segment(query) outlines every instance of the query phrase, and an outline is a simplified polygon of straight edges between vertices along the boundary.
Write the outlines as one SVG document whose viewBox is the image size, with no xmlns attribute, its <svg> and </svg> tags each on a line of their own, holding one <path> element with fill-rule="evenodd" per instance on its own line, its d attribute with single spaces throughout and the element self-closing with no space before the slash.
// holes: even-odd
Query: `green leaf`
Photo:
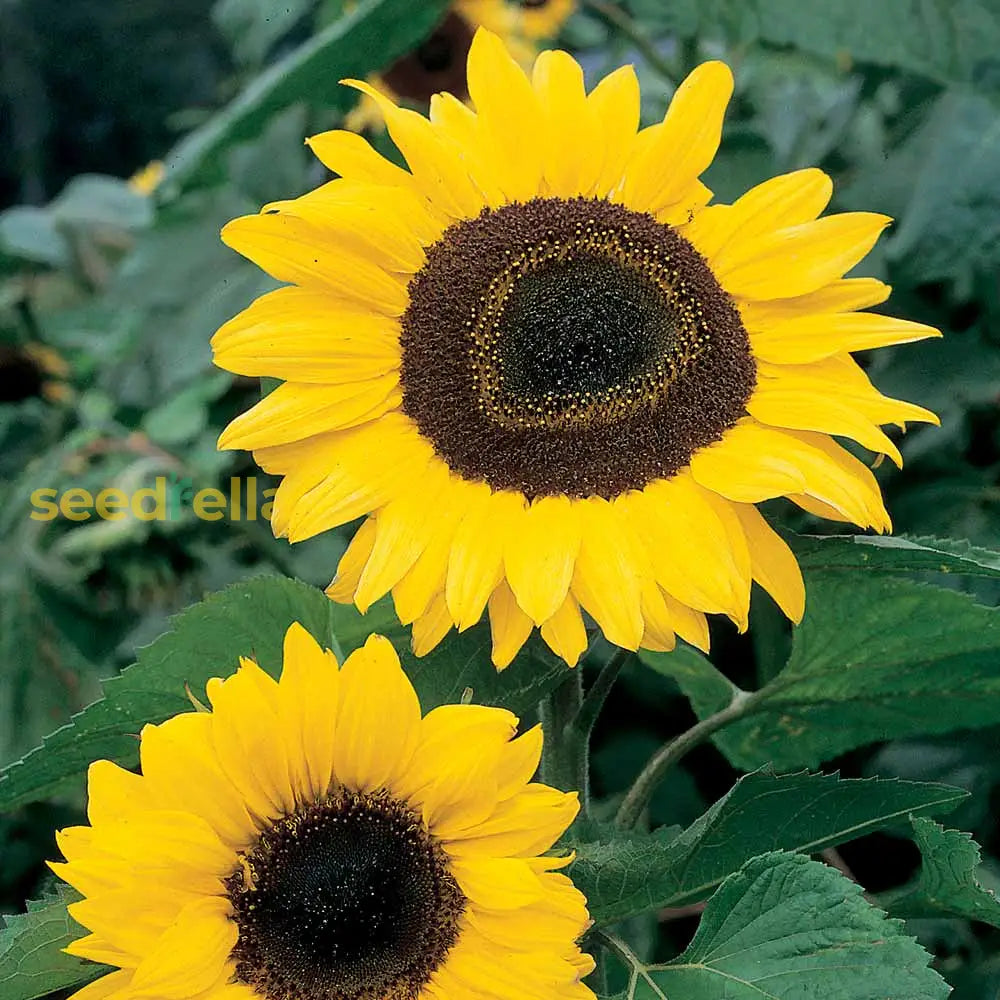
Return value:
<svg viewBox="0 0 1000 1000">
<path fill-rule="evenodd" d="M 922 866 L 915 883 L 900 890 L 886 894 L 880 901 L 893 915 L 909 918 L 949 914 L 990 924 L 1000 928 L 1000 903 L 994 889 L 984 887 L 979 880 L 985 878 L 1000 886 L 1000 882 L 995 875 L 982 871 L 980 849 L 969 833 L 946 829 L 928 818 L 916 817 L 913 821 L 914 838 L 922 857 Z"/>
<path fill-rule="evenodd" d="M 901 934 L 902 924 L 864 901 L 861 888 L 832 868 L 798 855 L 774 853 L 755 858 L 724 882 L 708 904 L 691 945 L 676 960 L 664 965 L 644 965 L 623 946 L 619 952 L 629 966 L 628 1000 L 763 1000 L 873 1000 L 945 1000 L 951 989 L 928 965 L 930 956 L 912 939 Z"/>
<path fill-rule="evenodd" d="M 803 4 L 801 0 L 683 0 L 661 6 L 656 25 L 690 35 L 723 32 L 737 44 L 760 40 L 776 46 L 790 46 L 831 58 L 849 56 L 854 60 L 913 71 L 943 82 L 972 82 L 988 74 L 1000 45 L 1000 14 L 994 5 L 976 0 L 816 0 Z M 655 0 L 643 0 L 642 8 L 651 8 Z"/>
<path fill-rule="evenodd" d="M 970 269 L 992 270 L 1000 260 L 1000 196 L 995 181 L 1000 168 L 1000 112 L 994 102 L 982 95 L 958 91 L 942 95 L 923 124 L 882 168 L 889 171 L 896 168 L 895 160 L 909 157 L 912 146 L 926 151 L 916 171 L 908 173 L 909 200 L 901 214 L 900 226 L 885 246 L 890 260 L 900 261 L 910 276 L 920 282 L 962 277 Z"/>
<path fill-rule="evenodd" d="M 71 256 L 65 237 L 60 233 L 50 212 L 46 209 L 33 206 L 14 206 L 0 213 L 0 256 L 58 268 L 68 266 Z"/>
<path fill-rule="evenodd" d="M 104 683 L 104 697 L 81 712 L 20 761 L 9 765 L 0 778 L 0 809 L 10 809 L 53 793 L 69 778 L 81 775 L 93 760 L 107 758 L 129 766 L 137 761 L 138 734 L 145 723 L 155 723 L 192 708 L 185 688 L 204 701 L 206 680 L 234 672 L 240 656 L 250 656 L 275 677 L 280 673 L 283 637 L 290 623 L 298 621 L 323 644 L 333 649 L 340 658 L 362 645 L 371 632 L 387 635 L 397 648 L 426 711 L 441 703 L 458 701 L 468 687 L 478 703 L 503 705 L 517 713 L 527 711 L 560 680 L 566 667 L 554 659 L 527 654 L 499 676 L 490 662 L 488 628 L 480 626 L 444 641 L 432 655 L 417 661 L 408 651 L 409 636 L 394 615 L 390 601 L 381 601 L 363 616 L 353 607 L 333 603 L 319 590 L 295 580 L 278 577 L 260 577 L 233 586 L 184 611 L 173 620 L 173 629 L 139 652 L 136 664 Z"/>
<path fill-rule="evenodd" d="M 80 227 L 105 226 L 126 230 L 143 228 L 152 222 L 153 212 L 149 198 L 131 189 L 126 181 L 112 176 L 92 174 L 82 174 L 73 178 L 48 207 L 57 223 Z"/>
<path fill-rule="evenodd" d="M 108 967 L 67 955 L 60 949 L 88 932 L 69 916 L 66 906 L 81 898 L 75 890 L 63 884 L 57 884 L 54 892 L 38 900 L 28 901 L 26 913 L 3 916 L 4 925 L 0 929 L 0 995 L 6 1000 L 33 1000 L 58 990 L 83 984 L 113 970 Z"/>
<path fill-rule="evenodd" d="M 769 683 L 756 692 L 738 692 L 742 704 L 732 720 L 711 738 L 734 765 L 747 771 L 768 763 L 779 769 L 812 768 L 841 753 L 879 741 L 993 725 L 1000 716 L 1000 611 L 976 605 L 968 595 L 897 578 L 885 573 L 859 574 L 856 569 L 813 570 L 806 567 L 807 611 L 802 624 L 794 630 L 790 660 Z M 734 687 L 709 678 L 716 669 L 706 662 L 695 672 L 688 661 L 700 655 L 685 649 L 680 670 L 670 664 L 676 653 L 642 655 L 644 663 L 661 656 L 657 669 L 675 677 L 701 720 L 732 705 Z M 924 565 L 926 552 L 914 558 Z"/>
<path fill-rule="evenodd" d="M 857 535 L 827 537 L 799 536 L 785 533 L 804 571 L 823 569 L 865 569 L 881 572 L 900 572 L 925 571 L 959 575 L 1000 578 L 1000 553 L 961 540 L 926 537 Z"/>
<path fill-rule="evenodd" d="M 252 80 L 238 97 L 200 128 L 187 135 L 166 157 L 167 174 L 163 184 L 182 187 L 227 146 L 255 135 L 274 114 L 302 99 L 346 111 L 357 98 L 357 93 L 338 84 L 342 78 L 360 78 L 391 63 L 426 37 L 442 18 L 448 5 L 447 0 L 426 0 L 415 6 L 411 0 L 361 0 L 352 12 L 322 30 Z"/>
<path fill-rule="evenodd" d="M 775 850 L 814 853 L 905 820 L 910 815 L 947 813 L 968 796 L 963 790 L 937 784 L 875 779 L 842 779 L 836 774 L 802 774 L 778 777 L 769 771 L 759 771 L 742 777 L 730 791 L 682 833 L 658 831 L 648 835 L 628 835 L 577 845 L 577 859 L 570 870 L 573 880 L 587 898 L 591 914 L 598 924 L 612 923 L 642 911 L 689 904 L 707 898 L 719 883 L 753 856 Z"/>
</svg>

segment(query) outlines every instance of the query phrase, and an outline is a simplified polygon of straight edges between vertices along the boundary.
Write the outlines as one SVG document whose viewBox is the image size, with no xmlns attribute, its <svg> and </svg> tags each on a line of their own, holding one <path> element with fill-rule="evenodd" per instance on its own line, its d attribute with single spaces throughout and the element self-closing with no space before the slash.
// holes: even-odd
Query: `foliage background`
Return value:
<svg viewBox="0 0 1000 1000">
<path fill-rule="evenodd" d="M 266 572 L 325 586 L 350 533 L 327 535 L 291 549 L 259 521 L 201 523 L 190 514 L 169 522 L 30 522 L 27 496 L 37 487 L 142 486 L 159 474 L 207 487 L 258 473 L 246 455 L 215 451 L 217 432 L 260 394 L 259 384 L 212 369 L 208 341 L 214 329 L 273 283 L 221 244 L 217 231 L 228 218 L 310 189 L 328 176 L 302 146 L 302 137 L 338 125 L 352 99 L 335 80 L 378 68 L 435 23 L 436 5 L 370 0 L 396 29 L 341 38 L 338 0 L 74 0 L 0 0 L 0 511 L 0 763 L 16 760 L 99 694 L 98 680 L 129 664 L 184 606 L 229 584 Z M 905 470 L 878 469 L 898 533 L 955 537 L 992 550 L 1000 541 L 1000 1 L 968 0 L 595 0 L 582 4 L 560 39 L 584 63 L 590 83 L 621 62 L 634 61 L 642 81 L 645 121 L 660 118 L 676 81 L 706 56 L 727 58 L 738 80 L 720 154 L 706 180 L 723 200 L 778 172 L 819 164 L 836 180 L 835 208 L 886 212 L 898 222 L 860 270 L 893 283 L 892 312 L 941 327 L 945 339 L 880 351 L 869 367 L 882 391 L 922 403 L 942 415 L 942 428 L 916 428 L 902 440 Z M 932 738 L 889 722 L 894 708 L 855 742 L 816 741 L 812 761 L 798 761 L 856 778 L 875 774 L 946 782 L 974 793 L 947 820 L 973 834 L 985 853 L 980 882 L 1000 884 L 999 722 L 997 695 L 963 707 L 943 689 L 923 707 Z M 872 671 L 891 657 L 893 638 L 934 651 L 927 662 L 939 678 L 962 669 L 941 617 L 953 615 L 965 636 L 991 634 L 996 620 L 939 590 L 914 593 L 864 577 L 860 564 L 809 596 L 829 595 L 818 634 Z M 689 700 L 712 699 L 678 668 L 654 660 L 629 665 L 594 736 L 594 787 L 606 815 L 654 748 L 695 721 Z M 0 815 L 0 911 L 16 912 L 42 884 L 54 828 L 80 819 L 83 787 L 74 779 L 47 799 Z M 688 825 L 731 787 L 741 772 L 782 754 L 743 729 L 727 745 L 698 747 L 656 792 L 652 824 Z M 962 999 L 1000 996 L 1000 933 L 979 919 L 921 915 L 908 923 Z M 715 622 L 712 661 L 735 683 L 750 690 L 773 679 L 787 656 L 791 639 L 778 611 L 757 591 L 748 636 Z M 876 895 L 908 883 L 921 862 L 911 831 L 902 827 L 852 840 L 831 858 Z M 698 918 L 691 906 L 678 906 L 629 928 L 644 957 L 669 957 L 688 944 Z M 922 577 L 994 609 L 1000 592 L 996 578 Z M 121 178 L 160 157 L 171 169 L 153 198 L 132 191 Z M 769 513 L 794 530 L 817 533 L 830 530 L 777 503 Z M 24 359 L 26 345 L 43 345 L 59 356 L 43 373 Z M 983 640 L 982 655 L 1000 664 L 1000 643 Z M 588 669 L 608 653 L 597 648 Z"/>
</svg>

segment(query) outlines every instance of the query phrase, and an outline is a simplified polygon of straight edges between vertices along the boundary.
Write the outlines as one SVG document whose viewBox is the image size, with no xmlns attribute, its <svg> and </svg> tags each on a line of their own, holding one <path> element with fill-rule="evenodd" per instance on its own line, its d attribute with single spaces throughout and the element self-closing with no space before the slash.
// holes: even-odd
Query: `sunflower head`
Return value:
<svg viewBox="0 0 1000 1000">
<path fill-rule="evenodd" d="M 339 666 L 298 624 L 286 634 L 283 670 L 277 682 L 247 659 L 233 676 L 208 682 L 211 710 L 183 714 L 141 732 L 141 776 L 102 760 L 89 769 L 89 825 L 61 831 L 57 840 L 67 860 L 51 867 L 86 897 L 70 907 L 73 917 L 91 932 L 66 950 L 118 968 L 76 994 L 76 1000 L 407 1000 L 447 998 L 521 998 L 526 981 L 540 998 L 593 998 L 580 980 L 594 968 L 576 941 L 589 924 L 585 900 L 559 870 L 570 858 L 545 855 L 578 812 L 577 797 L 531 781 L 542 749 L 540 727 L 514 739 L 518 719 L 505 710 L 471 705 L 443 705 L 425 716 L 388 640 L 376 636 Z"/>
<path fill-rule="evenodd" d="M 222 239 L 290 286 L 268 294 L 222 328 L 214 338 L 215 361 L 228 370 L 287 381 L 223 433 L 219 446 L 252 449 L 262 467 L 283 477 L 271 517 L 275 533 L 297 541 L 368 514 L 341 561 L 329 595 L 365 608 L 389 591 L 421 654 L 453 628 L 469 628 L 488 608 L 497 667 L 508 665 L 533 628 L 571 665 L 587 646 L 584 613 L 618 646 L 668 650 L 679 636 L 704 649 L 708 642 L 707 614 L 723 613 L 745 629 L 752 580 L 764 586 L 793 621 L 803 614 L 804 590 L 795 558 L 754 505 L 783 495 L 813 514 L 883 531 L 891 526 L 871 469 L 833 438 L 845 438 L 899 463 L 902 456 L 880 425 L 936 420 L 932 412 L 879 394 L 850 352 L 940 335 L 933 328 L 865 310 L 884 301 L 890 289 L 879 280 L 843 276 L 866 255 L 890 219 L 864 212 L 825 215 L 832 182 L 816 168 L 774 177 L 729 204 L 716 204 L 700 177 L 716 153 L 734 79 L 720 61 L 700 65 L 679 87 L 661 123 L 639 129 L 639 89 L 632 67 L 619 68 L 587 92 L 578 64 L 563 51 L 542 52 L 527 76 L 494 34 L 478 31 L 467 60 L 472 109 L 446 93 L 432 99 L 429 118 L 401 108 L 363 83 L 351 83 L 377 101 L 409 169 L 389 164 L 358 136 L 336 130 L 310 139 L 312 150 L 340 178 L 304 196 L 229 223 Z"/>
</svg>

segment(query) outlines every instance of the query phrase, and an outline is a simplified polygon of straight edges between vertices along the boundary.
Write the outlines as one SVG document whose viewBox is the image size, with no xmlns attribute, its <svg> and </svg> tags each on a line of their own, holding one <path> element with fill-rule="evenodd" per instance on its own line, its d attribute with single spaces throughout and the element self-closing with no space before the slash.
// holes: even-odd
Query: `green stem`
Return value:
<svg viewBox="0 0 1000 1000">
<path fill-rule="evenodd" d="M 630 655 L 630 651 L 622 648 L 616 648 L 602 668 L 594 682 L 587 691 L 572 723 L 572 727 L 581 738 L 588 740 L 609 693 Z"/>
<path fill-rule="evenodd" d="M 672 766 L 692 749 L 729 724 L 753 711 L 762 692 L 749 693 L 738 690 L 727 707 L 701 721 L 663 746 L 653 754 L 627 793 L 616 815 L 615 825 L 622 829 L 630 829 L 635 826 L 648 805 L 657 786 Z"/>
<path fill-rule="evenodd" d="M 583 0 L 583 5 L 591 10 L 597 17 L 629 39 L 645 60 L 666 82 L 676 86 L 672 68 L 629 16 L 613 3 L 608 0 Z"/>
<path fill-rule="evenodd" d="M 541 769 L 542 781 L 565 791 L 578 790 L 585 808 L 589 801 L 588 763 L 585 740 L 581 748 L 572 728 L 573 720 L 577 717 L 583 700 L 582 677 L 582 668 L 578 666 L 567 671 L 567 675 L 561 683 L 541 704 L 539 709 L 545 738 Z"/>
</svg>

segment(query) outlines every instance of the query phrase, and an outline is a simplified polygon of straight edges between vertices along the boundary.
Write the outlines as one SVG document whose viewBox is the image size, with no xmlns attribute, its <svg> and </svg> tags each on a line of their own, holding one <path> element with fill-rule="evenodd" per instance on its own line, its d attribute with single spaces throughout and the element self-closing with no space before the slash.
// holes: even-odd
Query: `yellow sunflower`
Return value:
<svg viewBox="0 0 1000 1000">
<path fill-rule="evenodd" d="M 289 286 L 266 295 L 218 331 L 213 341 L 217 365 L 238 373 L 287 381 L 223 432 L 220 447 L 252 449 L 260 466 L 283 477 L 271 519 L 276 534 L 296 542 L 366 514 L 327 593 L 365 609 L 389 590 L 422 655 L 456 625 L 465 630 L 489 610 L 497 667 L 507 665 L 536 625 L 551 648 L 573 665 L 586 646 L 584 610 L 619 647 L 669 650 L 678 635 L 704 649 L 708 643 L 706 614 L 723 613 L 745 629 L 752 579 L 759 582 L 794 621 L 803 615 L 804 589 L 796 560 L 754 505 L 782 495 L 817 515 L 885 531 L 891 527 L 873 472 L 832 438 L 847 437 L 900 463 L 900 453 L 880 424 L 937 420 L 927 409 L 881 396 L 849 352 L 940 335 L 931 327 L 861 310 L 885 300 L 890 288 L 872 278 L 842 278 L 868 252 L 890 219 L 870 212 L 821 216 L 831 196 L 831 181 L 821 170 L 804 169 L 768 180 L 729 204 L 714 205 L 699 176 L 714 158 L 733 81 L 724 63 L 703 63 L 680 86 L 662 122 L 639 131 L 639 89 L 632 67 L 621 67 L 586 93 L 580 66 L 563 51 L 542 52 L 529 78 L 492 34 L 480 30 L 470 50 L 468 76 L 474 112 L 447 94 L 433 99 L 429 120 L 381 99 L 390 134 L 410 170 L 387 163 L 358 136 L 334 130 L 308 140 L 313 151 L 340 179 L 225 226 L 223 240 Z"/>
<path fill-rule="evenodd" d="M 280 681 L 245 659 L 234 676 L 207 685 L 213 711 L 184 713 L 141 732 L 141 777 L 104 760 L 89 769 L 89 825 L 62 830 L 57 841 L 67 861 L 50 866 L 86 897 L 69 911 L 90 933 L 65 949 L 71 954 L 119 967 L 75 994 L 75 1000 L 512 1000 L 586 1000 L 594 995 L 579 981 L 595 967 L 575 942 L 590 923 L 584 898 L 558 870 L 570 859 L 544 855 L 578 812 L 577 796 L 531 782 L 542 748 L 540 726 L 513 740 L 518 719 L 506 710 L 472 705 L 444 705 L 425 715 L 389 641 L 376 635 L 339 665 L 296 623 L 286 633 Z"/>
<path fill-rule="evenodd" d="M 576 0 L 455 0 L 444 19 L 432 35 L 413 51 L 403 56 L 380 74 L 369 77 L 369 85 L 395 103 L 410 102 L 425 104 L 435 94 L 446 91 L 465 101 L 469 95 L 466 74 L 467 56 L 476 28 L 484 27 L 498 35 L 520 64 L 528 67 L 537 53 L 539 40 L 553 38 L 575 9 Z M 353 131 L 385 127 L 378 102 L 366 94 L 362 94 L 357 105 L 344 120 L 344 127 Z"/>
</svg>

